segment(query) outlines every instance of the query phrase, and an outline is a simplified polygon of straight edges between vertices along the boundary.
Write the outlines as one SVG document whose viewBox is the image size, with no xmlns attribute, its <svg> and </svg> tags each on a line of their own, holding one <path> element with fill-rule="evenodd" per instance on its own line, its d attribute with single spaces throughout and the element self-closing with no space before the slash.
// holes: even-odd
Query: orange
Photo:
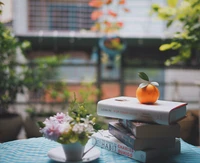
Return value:
<svg viewBox="0 0 200 163">
<path fill-rule="evenodd" d="M 136 95 L 137 99 L 141 102 L 139 103 L 146 104 L 151 104 L 155 103 L 158 99 L 160 95 L 159 89 L 155 86 L 151 84 L 146 85 L 148 86 L 141 88 L 142 87 L 138 87 L 136 91 Z"/>
</svg>

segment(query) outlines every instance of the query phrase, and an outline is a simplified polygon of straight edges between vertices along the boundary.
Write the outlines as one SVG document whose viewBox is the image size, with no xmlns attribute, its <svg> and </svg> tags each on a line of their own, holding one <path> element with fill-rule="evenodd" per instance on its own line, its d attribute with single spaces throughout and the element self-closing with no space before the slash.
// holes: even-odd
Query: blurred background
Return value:
<svg viewBox="0 0 200 163">
<path fill-rule="evenodd" d="M 142 0 L 110 1 L 80 0 L 0 0 L 3 4 L 1 7 L 2 13 L 0 17 L 0 21 L 5 27 L 11 31 L 10 36 L 15 39 L 18 44 L 12 53 L 15 54 L 15 61 L 12 63 L 9 56 L 2 58 L 1 64 L 8 58 L 11 64 L 10 71 L 14 69 L 16 74 L 21 79 L 6 78 L 5 83 L 0 85 L 5 89 L 9 82 L 12 86 L 14 81 L 17 89 L 14 90 L 15 96 L 6 101 L 6 107 L 4 104 L 6 98 L 1 98 L 2 107 L 6 108 L 11 113 L 21 115 L 21 121 L 25 127 L 18 126 L 20 132 L 16 131 L 18 139 L 38 136 L 39 133 L 29 133 L 24 128 L 31 128 L 33 131 L 33 126 L 26 127 L 30 120 L 39 116 L 46 116 L 61 110 L 65 109 L 74 92 L 79 100 L 86 100 L 91 102 L 91 108 L 95 111 L 95 105 L 98 100 L 122 95 L 135 97 L 135 92 L 141 81 L 137 73 L 142 71 L 149 75 L 150 80 L 159 82 L 160 98 L 158 99 L 164 100 L 183 101 L 188 103 L 187 110 L 198 110 L 200 107 L 200 57 L 199 52 L 193 48 L 190 54 L 187 53 L 185 58 L 181 58 L 179 49 L 174 47 L 165 51 L 159 48 L 162 44 L 169 43 L 175 35 L 175 33 L 181 31 L 184 26 L 184 19 L 181 23 L 174 20 L 168 23 L 165 19 L 179 14 L 174 8 L 180 6 L 179 10 L 184 10 L 186 15 L 191 7 L 184 3 L 172 1 L 160 0 Z M 107 51 L 101 45 L 101 40 L 107 38 L 111 38 L 116 37 L 121 39 L 124 47 L 124 49 L 115 53 Z M 182 42 L 182 47 L 190 46 L 188 38 Z M 173 59 L 169 64 L 169 59 L 179 55 L 179 59 L 176 63 Z M 162 10 L 158 10 L 163 6 L 169 6 Z M 200 22 L 195 19 L 193 23 L 199 24 Z M 9 50 L 10 41 L 6 44 Z M 8 94 L 8 91 L 5 90 L 2 94 Z M 0 126 L 4 126 L 5 122 L 1 122 Z M 7 51 L 1 51 L 2 56 Z M 11 140 L 2 138 L 3 141 Z M 5 47 L 3 43 L 0 47 Z M 4 117 L 2 113 L 1 120 Z M 26 121 L 28 116 L 29 121 Z M 181 52 L 189 50 L 186 49 Z"/>
</svg>

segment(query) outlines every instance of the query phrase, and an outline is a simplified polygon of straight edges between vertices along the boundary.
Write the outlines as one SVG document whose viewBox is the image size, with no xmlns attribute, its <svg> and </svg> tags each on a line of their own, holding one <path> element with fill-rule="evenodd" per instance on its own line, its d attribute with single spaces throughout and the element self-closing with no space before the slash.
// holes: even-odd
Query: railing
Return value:
<svg viewBox="0 0 200 163">
<path fill-rule="evenodd" d="M 120 88 L 119 90 L 120 90 L 118 95 L 127 95 L 125 90 L 127 86 L 137 87 L 141 81 L 140 81 L 136 78 L 135 78 L 128 80 L 126 79 L 127 77 L 125 73 L 126 67 L 119 67 L 120 71 L 119 77 L 116 79 L 102 79 L 102 70 L 101 66 L 102 64 L 100 61 L 96 63 L 92 62 L 84 63 L 71 63 L 63 64 L 59 65 L 63 68 L 63 66 L 65 70 L 67 73 L 67 68 L 72 67 L 75 69 L 82 68 L 79 70 L 84 69 L 81 67 L 89 67 L 94 70 L 93 72 L 96 77 L 94 80 L 84 80 L 86 81 L 81 80 L 71 81 L 67 79 L 61 81 L 63 81 L 67 83 L 65 84 L 69 87 L 80 87 L 83 82 L 88 83 L 92 82 L 92 83 L 96 88 L 101 90 L 102 88 L 102 84 L 107 83 L 113 83 L 117 84 Z M 196 108 L 200 107 L 200 85 L 198 80 L 196 81 L 192 81 L 193 79 L 189 76 L 185 78 L 190 78 L 190 79 L 189 83 L 188 80 L 184 82 L 185 81 L 176 80 L 172 80 L 162 79 L 164 80 L 159 82 L 161 90 L 162 97 L 161 98 L 163 99 L 170 100 L 185 101 L 192 105 Z M 62 104 L 62 102 L 47 102 L 44 100 L 42 100 L 42 95 L 43 97 L 44 93 L 41 89 L 37 92 L 28 92 L 28 94 L 23 97 L 27 99 L 18 100 L 17 104 L 29 105 L 32 104 L 52 104 L 50 105 Z M 178 69 L 174 69 L 162 68 L 161 71 L 165 72 L 170 70 L 173 74 L 173 71 Z M 200 71 L 195 69 L 194 70 L 190 69 L 190 70 L 185 69 L 190 72 L 195 71 L 196 75 Z M 56 79 L 52 80 L 48 80 L 47 83 L 53 83 L 57 81 Z M 102 97 L 100 93 L 96 99 L 100 100 Z M 184 72 L 184 69 L 180 69 L 178 70 Z M 169 92 L 170 92 L 172 96 L 170 98 Z M 130 68 L 134 70 L 134 67 Z M 173 75 L 177 75 L 177 73 L 176 73 Z M 106 92 L 102 92 L 103 94 Z M 134 97 L 134 92 L 133 95 Z"/>
</svg>

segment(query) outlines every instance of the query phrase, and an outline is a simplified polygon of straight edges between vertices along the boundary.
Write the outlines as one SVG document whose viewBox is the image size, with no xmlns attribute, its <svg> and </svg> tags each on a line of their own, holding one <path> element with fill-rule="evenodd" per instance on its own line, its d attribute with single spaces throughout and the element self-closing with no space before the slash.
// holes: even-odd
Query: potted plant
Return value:
<svg viewBox="0 0 200 163">
<path fill-rule="evenodd" d="M 19 132 L 22 126 L 22 120 L 21 116 L 14 112 L 10 112 L 9 108 L 10 104 L 14 103 L 19 92 L 22 93 L 24 92 L 24 88 L 26 85 L 26 83 L 24 83 L 24 77 L 27 73 L 27 68 L 22 61 L 19 65 L 17 62 L 19 55 L 23 55 L 22 54 L 26 48 L 30 46 L 29 42 L 24 41 L 26 42 L 21 43 L 14 37 L 9 29 L 1 22 L 0 23 L 0 77 L 0 81 L 1 79 L 0 86 L 0 142 L 3 142 L 12 140 L 16 139 Z M 0 2 L 0 6 L 4 4 Z"/>
<path fill-rule="evenodd" d="M 169 27 L 173 26 L 174 30 L 176 26 L 176 30 L 170 38 L 169 43 L 165 43 L 161 45 L 159 49 L 162 51 L 169 50 L 177 50 L 177 55 L 172 57 L 167 60 L 166 61 L 166 65 L 170 65 L 179 63 L 187 61 L 189 61 L 189 59 L 193 59 L 191 61 L 195 64 L 199 64 L 200 60 L 199 46 L 200 44 L 200 18 L 199 20 L 200 10 L 199 11 L 200 4 L 198 0 L 191 1 L 193 0 L 184 0 L 180 1 L 176 0 L 167 0 L 167 4 L 163 6 L 158 4 L 153 4 L 151 8 L 152 10 L 152 14 L 154 14 L 162 20 L 166 21 L 166 26 Z"/>
<path fill-rule="evenodd" d="M 95 123 L 96 119 L 94 115 L 93 116 L 91 112 L 85 103 L 79 102 L 76 101 L 76 96 L 73 101 L 71 101 L 66 113 L 60 112 L 46 119 L 46 120 L 42 122 L 38 122 L 38 123 L 40 127 L 40 131 L 43 135 L 46 138 L 57 142 L 61 144 L 62 146 L 67 159 L 67 161 L 82 161 L 82 158 L 84 154 L 84 150 L 85 146 L 90 138 L 91 135 L 96 131 L 100 129 L 98 123 Z"/>
<path fill-rule="evenodd" d="M 125 41 L 123 41 L 120 37 L 114 36 L 110 36 L 112 37 L 103 37 L 103 38 L 99 40 L 99 45 L 102 50 L 107 54 L 108 54 L 110 60 L 114 60 L 115 56 L 122 53 L 125 50 L 126 46 Z"/>
<path fill-rule="evenodd" d="M 27 110 L 28 115 L 24 121 L 24 126 L 27 138 L 36 137 L 40 137 L 43 135 L 39 132 L 39 128 L 37 124 L 38 121 L 43 121 L 48 117 L 55 115 L 57 111 L 58 112 L 63 111 L 61 112 L 66 112 L 70 102 L 73 97 L 74 94 L 77 94 L 76 99 L 77 102 L 85 103 L 84 104 L 91 113 L 96 116 L 96 120 L 101 127 L 105 129 L 106 129 L 107 125 L 105 123 L 105 119 L 102 117 L 98 117 L 96 113 L 96 106 L 97 94 L 100 92 L 94 87 L 93 87 L 92 83 L 82 83 L 80 88 L 78 92 L 71 92 L 66 85 L 66 83 L 60 82 L 56 82 L 53 86 L 51 83 L 49 88 L 47 85 L 46 90 L 46 91 L 51 94 L 48 95 L 48 100 L 46 97 L 46 101 L 49 107 L 50 108 L 46 108 L 42 107 L 42 109 L 38 109 L 36 105 L 31 105 L 27 108 L 26 112 Z"/>
<path fill-rule="evenodd" d="M 23 124 L 22 117 L 18 114 L 17 114 L 15 110 L 11 110 L 11 105 L 14 108 L 18 93 L 22 94 L 32 92 L 43 89 L 46 87 L 45 81 L 49 74 L 52 74 L 52 67 L 57 65 L 60 61 L 60 57 L 52 57 L 48 60 L 40 60 L 36 59 L 29 63 L 25 55 L 27 49 L 31 46 L 28 41 L 20 42 L 18 40 L 12 33 L 9 28 L 8 28 L 0 21 L 0 80 L 1 78 L 0 87 L 0 142 L 10 141 L 11 140 L 15 140 L 17 137 Z M 4 4 L 0 2 L 0 6 Z"/>
</svg>

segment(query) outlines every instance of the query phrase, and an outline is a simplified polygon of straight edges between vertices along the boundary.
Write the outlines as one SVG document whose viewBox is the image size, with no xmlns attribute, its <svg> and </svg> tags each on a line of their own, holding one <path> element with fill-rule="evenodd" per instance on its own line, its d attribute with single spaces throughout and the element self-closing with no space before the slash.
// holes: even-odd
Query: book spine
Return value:
<svg viewBox="0 0 200 163">
<path fill-rule="evenodd" d="M 101 137 L 101 138 L 99 137 L 93 136 L 91 137 L 95 137 L 96 140 L 92 139 L 92 144 L 96 144 L 96 146 L 97 146 L 110 151 L 124 156 L 128 157 L 132 159 L 137 160 L 141 162 L 146 162 L 146 153 L 141 151 L 137 151 L 137 154 L 135 154 L 135 151 L 131 148 L 120 142 L 116 142 L 109 140 L 105 139 L 107 138 Z"/>
<path fill-rule="evenodd" d="M 110 150 L 108 151 L 114 152 L 121 155 L 137 160 L 141 162 L 146 162 L 158 157 L 167 156 L 168 156 L 180 153 L 180 140 L 176 138 L 176 142 L 174 147 L 170 148 L 155 149 L 139 150 L 134 150 L 131 148 L 127 146 L 111 134 L 110 134 L 108 130 L 102 130 L 100 131 L 99 131 L 93 135 L 92 136 L 92 144 L 96 144 L 96 146 L 100 147 L 103 149 Z M 93 139 L 94 138 L 96 139 Z"/>
<path fill-rule="evenodd" d="M 138 136 L 135 134 L 137 134 L 136 130 L 136 126 L 133 125 L 131 121 L 132 120 L 120 119 L 118 120 L 120 124 L 121 124 L 126 128 L 135 136 Z"/>
<path fill-rule="evenodd" d="M 176 138 L 180 137 L 180 126 L 178 123 L 170 125 L 162 125 L 153 123 L 149 124 L 141 122 L 138 122 L 130 120 L 123 119 L 119 119 L 118 122 L 128 130 L 137 138 L 159 138 L 176 137 Z"/>
<path fill-rule="evenodd" d="M 108 128 L 109 132 L 123 143 L 129 147 L 133 149 L 135 149 L 135 140 L 134 136 L 129 133 L 129 134 L 126 133 L 128 132 L 124 129 L 120 127 L 121 129 L 121 130 L 110 124 L 109 123 Z"/>
<path fill-rule="evenodd" d="M 159 112 L 161 111 L 153 112 L 149 112 L 148 110 L 142 109 L 133 109 L 122 107 L 124 108 L 119 107 L 104 105 L 99 103 L 97 106 L 97 114 L 101 116 L 116 118 L 123 119 L 131 120 L 135 120 L 147 122 L 154 122 L 159 124 L 168 125 L 169 125 L 169 113 L 167 112 Z"/>
</svg>

